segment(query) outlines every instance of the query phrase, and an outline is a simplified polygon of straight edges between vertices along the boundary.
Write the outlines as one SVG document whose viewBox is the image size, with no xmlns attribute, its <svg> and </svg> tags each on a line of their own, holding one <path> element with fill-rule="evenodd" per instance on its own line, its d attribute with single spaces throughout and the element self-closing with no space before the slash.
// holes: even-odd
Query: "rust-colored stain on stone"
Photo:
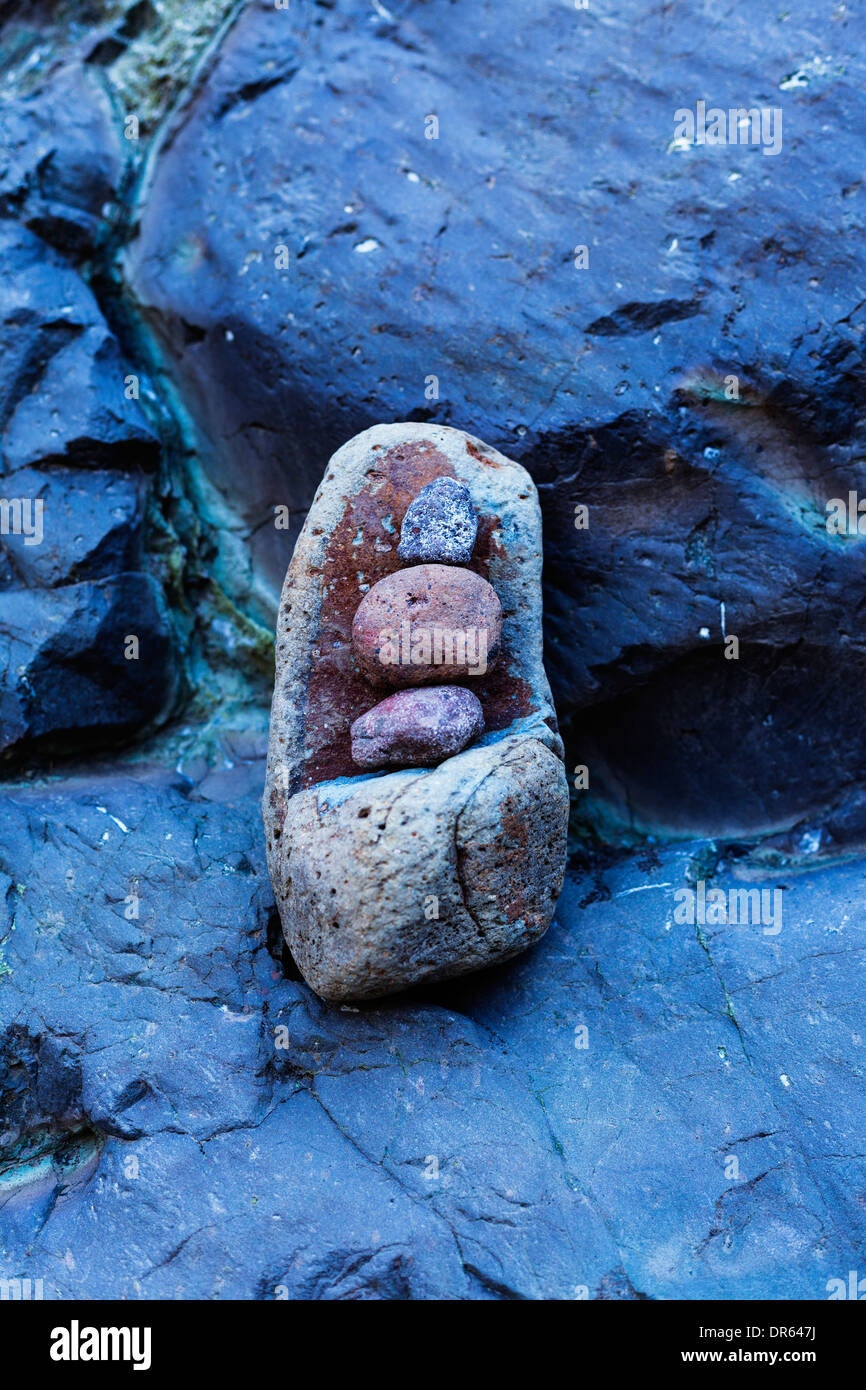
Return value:
<svg viewBox="0 0 866 1390">
<path fill-rule="evenodd" d="M 502 852 L 509 868 L 513 864 L 526 867 L 526 857 L 530 842 L 525 813 L 516 803 L 514 798 L 509 796 L 503 802 L 501 814 L 502 836 Z M 521 891 L 521 881 L 519 873 L 512 872 L 510 877 L 511 891 L 507 903 L 503 904 L 508 921 L 513 923 L 526 916 L 527 925 L 534 930 L 538 924 L 537 919 L 540 914 L 527 911 L 527 902 L 532 902 L 533 894 Z"/>
<path fill-rule="evenodd" d="M 466 439 L 466 450 L 473 458 L 489 467 L 498 469 L 502 467 L 500 463 L 482 451 L 471 439 Z"/>
<path fill-rule="evenodd" d="M 371 685 L 357 668 L 352 647 L 352 619 L 365 593 L 380 579 L 404 567 L 397 554 L 401 524 L 408 506 L 419 490 L 438 476 L 456 476 L 452 464 L 430 441 L 402 444 L 371 460 L 365 489 L 347 501 L 341 520 L 328 540 L 322 573 L 323 595 L 320 621 L 306 696 L 304 788 L 339 776 L 358 776 L 360 770 L 351 759 L 350 726 L 354 720 L 382 699 L 382 690 Z M 482 678 L 468 682 L 482 703 L 487 731 L 501 730 L 533 709 L 530 684 L 508 673 L 508 655 L 505 651 L 498 667 Z M 502 551 L 496 536 L 499 518 L 481 515 L 471 568 L 487 580 L 491 558 Z"/>
</svg>

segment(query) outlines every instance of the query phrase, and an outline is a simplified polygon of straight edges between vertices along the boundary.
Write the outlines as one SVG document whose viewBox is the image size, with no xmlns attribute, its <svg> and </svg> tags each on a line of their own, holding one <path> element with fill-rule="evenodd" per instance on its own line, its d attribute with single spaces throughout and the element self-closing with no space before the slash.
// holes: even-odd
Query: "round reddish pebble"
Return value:
<svg viewBox="0 0 866 1390">
<path fill-rule="evenodd" d="M 352 759 L 361 768 L 374 768 L 386 766 L 426 766 L 433 765 L 459 752 L 484 731 L 483 708 L 474 693 L 462 687 L 437 686 L 400 691 L 388 697 L 354 721 L 351 727 Z"/>
<path fill-rule="evenodd" d="M 371 682 L 399 687 L 464 680 L 485 675 L 498 659 L 501 640 L 501 605 L 492 585 L 470 570 L 429 563 L 396 572 L 378 581 L 363 599 L 355 615 L 352 630 L 353 647 L 361 670 Z"/>
</svg>

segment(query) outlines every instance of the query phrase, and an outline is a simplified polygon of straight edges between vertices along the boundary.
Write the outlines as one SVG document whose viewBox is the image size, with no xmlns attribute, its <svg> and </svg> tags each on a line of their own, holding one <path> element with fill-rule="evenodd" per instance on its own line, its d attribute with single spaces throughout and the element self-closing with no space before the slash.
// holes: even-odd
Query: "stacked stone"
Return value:
<svg viewBox="0 0 866 1390">
<path fill-rule="evenodd" d="M 466 748 L 484 729 L 483 707 L 474 692 L 458 682 L 482 677 L 498 658 L 501 641 L 501 605 L 492 586 L 468 568 L 477 536 L 477 520 L 467 485 L 444 475 L 425 486 L 412 501 L 402 523 L 398 556 L 412 565 L 377 582 L 363 599 L 353 620 L 352 639 L 358 664 L 372 684 L 402 687 L 358 718 L 351 727 L 352 757 L 357 766 L 367 769 L 389 766 L 432 766 Z"/>
</svg>

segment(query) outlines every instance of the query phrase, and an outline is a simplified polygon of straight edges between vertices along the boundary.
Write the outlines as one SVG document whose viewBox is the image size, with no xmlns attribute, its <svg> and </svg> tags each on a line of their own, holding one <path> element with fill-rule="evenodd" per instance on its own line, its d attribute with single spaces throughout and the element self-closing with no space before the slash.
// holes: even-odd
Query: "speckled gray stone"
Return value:
<svg viewBox="0 0 866 1390">
<path fill-rule="evenodd" d="M 458 565 L 467 564 L 471 558 L 477 532 L 477 519 L 467 486 L 454 478 L 443 476 L 426 485 L 412 501 L 403 519 L 398 554 L 405 561 L 442 563 Z"/>
<path fill-rule="evenodd" d="M 482 705 L 474 693 L 462 687 L 439 686 L 397 692 L 382 701 L 357 719 L 351 729 L 353 759 L 359 767 L 370 768 L 389 766 L 431 766 L 461 751 L 485 730 Z"/>
</svg>

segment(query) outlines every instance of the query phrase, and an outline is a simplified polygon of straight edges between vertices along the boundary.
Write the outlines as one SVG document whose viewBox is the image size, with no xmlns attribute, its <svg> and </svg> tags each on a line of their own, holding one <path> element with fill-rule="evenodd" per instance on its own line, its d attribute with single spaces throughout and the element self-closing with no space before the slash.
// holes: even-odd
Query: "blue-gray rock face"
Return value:
<svg viewBox="0 0 866 1390">
<path fill-rule="evenodd" d="M 827 1280 L 863 1266 L 862 1011 L 857 982 L 866 949 L 861 862 L 750 881 L 734 877 L 699 845 L 684 846 L 589 876 L 569 875 L 557 922 L 529 954 L 499 969 L 371 1007 L 327 1006 L 282 968 L 258 816 L 262 766 L 250 748 L 230 772 L 194 783 L 145 768 L 5 790 L 0 807 L 0 1218 L 3 1276 L 43 1278 L 46 1297 L 204 1298 L 825 1298 Z M 702 872 L 712 886 L 765 889 L 768 911 L 752 925 L 680 925 L 676 894 Z M 772 894 L 783 898 L 779 932 Z"/>
<path fill-rule="evenodd" d="M 7 762 L 36 754 L 66 752 L 70 747 L 116 745 L 169 712 L 175 691 L 167 615 L 159 587 L 149 575 L 131 573 L 47 590 L 14 590 L 3 593 L 0 632 L 0 755 Z"/>
<path fill-rule="evenodd" d="M 863 489 L 863 57 L 854 7 L 654 4 L 328 0 L 279 10 L 270 2 L 97 0 L 86 8 L 7 5 L 0 25 L 0 611 L 0 805 L 0 1277 L 42 1279 L 46 1298 L 826 1298 L 829 1281 L 865 1269 L 863 1105 L 864 650 L 859 621 L 866 555 L 858 529 L 828 533 L 825 503 Z M 264 704 L 254 678 L 292 545 L 330 453 L 368 424 L 407 419 L 470 429 L 531 470 L 544 506 L 547 661 L 573 765 L 587 763 L 596 804 L 583 818 L 615 843 L 573 862 L 554 925 L 519 961 L 374 1005 L 328 1006 L 308 991 L 281 943 L 260 834 Z M 782 149 L 689 143 L 676 116 L 698 102 L 782 111 Z M 690 842 L 626 855 L 615 847 L 622 821 L 676 830 Z M 706 895 L 721 887 L 727 906 L 760 889 L 756 921 L 707 921 Z M 123 760 L 113 754 L 174 712 L 188 718 Z M 14 503 L 43 503 L 44 539 L 32 546 Z M 230 661 L 243 668 L 230 701 L 219 682 Z M 113 755 L 103 765 L 72 762 L 97 743 Z M 188 668 L 198 705 L 179 705 Z"/>
<path fill-rule="evenodd" d="M 110 99 L 95 70 L 77 62 L 53 70 L 44 86 L 19 100 L 5 100 L 0 115 L 0 216 L 11 216 L 77 261 L 93 251 L 104 232 L 105 217 L 120 181 L 123 161 Z"/>
<path fill-rule="evenodd" d="M 465 0 L 456 24 L 452 0 L 400 1 L 372 12 L 366 0 L 323 6 L 244 5 L 203 82 L 170 124 L 139 202 L 140 234 L 129 247 L 128 274 L 166 350 L 171 375 L 198 421 L 204 470 L 235 502 L 252 540 L 236 581 L 275 605 L 289 553 L 265 518 L 277 500 L 304 509 L 334 448 L 372 422 L 419 419 L 465 427 L 532 471 L 544 505 L 547 655 L 555 699 L 574 760 L 596 767 L 596 783 L 622 820 L 684 832 L 751 833 L 828 804 L 847 775 L 837 748 L 866 757 L 860 702 L 866 659 L 850 599 L 864 584 L 866 549 L 825 531 L 825 502 L 864 485 L 861 149 L 866 98 L 857 22 L 847 10 L 817 22 L 813 4 L 792 0 L 781 19 L 772 7 L 609 3 L 604 6 Z M 750 143 L 700 144 L 679 133 L 699 98 L 709 108 L 761 108 L 768 120 Z M 739 667 L 723 658 L 723 633 L 740 639 Z M 588 529 L 574 529 L 579 506 L 588 506 Z M 834 663 L 841 626 L 846 662 Z"/>
<path fill-rule="evenodd" d="M 21 468 L 43 464 L 66 463 L 83 467 L 154 468 L 160 449 L 135 397 L 130 396 L 129 372 L 92 292 L 60 254 L 14 223 L 0 220 L 0 250 L 5 270 L 0 291 L 0 344 L 3 350 L 0 386 L 0 445 L 4 475 L 13 475 Z"/>
<path fill-rule="evenodd" d="M 0 169 L 0 440 L 0 758 L 5 766 L 101 745 L 111 747 L 165 718 L 172 708 L 179 685 L 168 606 L 143 549 L 147 478 L 160 462 L 160 446 L 139 404 L 141 381 L 125 361 L 96 298 L 78 272 L 78 253 L 90 252 L 121 168 L 117 134 L 108 123 L 105 95 L 90 77 L 75 68 L 59 72 L 40 101 L 7 104 L 0 121 L 8 139 L 5 164 Z"/>
</svg>

